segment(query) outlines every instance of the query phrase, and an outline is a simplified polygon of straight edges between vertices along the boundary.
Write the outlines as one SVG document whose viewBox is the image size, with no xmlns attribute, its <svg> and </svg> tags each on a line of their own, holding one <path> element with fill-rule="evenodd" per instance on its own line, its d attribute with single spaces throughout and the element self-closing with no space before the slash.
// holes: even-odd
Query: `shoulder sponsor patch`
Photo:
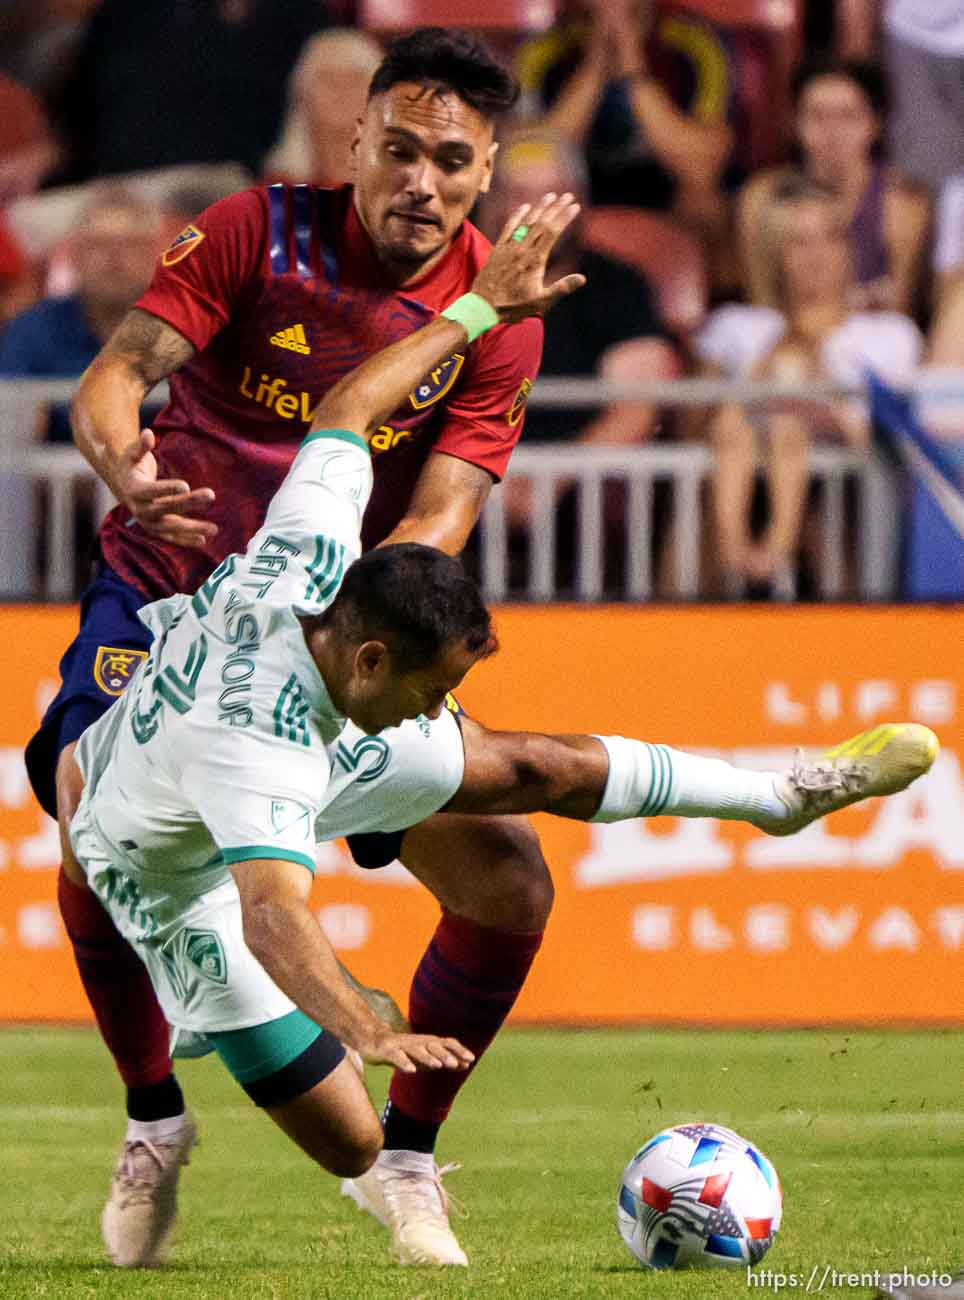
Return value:
<svg viewBox="0 0 964 1300">
<path fill-rule="evenodd" d="M 113 647 L 101 645 L 97 650 L 93 667 L 93 676 L 96 684 L 105 693 L 112 696 L 120 696 L 128 684 L 139 664 L 147 658 L 147 651 Z"/>
<path fill-rule="evenodd" d="M 528 378 L 524 378 L 509 409 L 506 414 L 507 421 L 510 426 L 514 426 L 519 423 L 533 385 L 532 380 Z"/>
<path fill-rule="evenodd" d="M 450 391 L 464 364 L 464 355 L 456 353 L 429 372 L 409 395 L 410 403 L 415 410 L 422 410 L 438 401 Z"/>
<path fill-rule="evenodd" d="M 192 224 L 188 224 L 177 236 L 167 249 L 162 253 L 161 262 L 166 267 L 172 266 L 186 257 L 205 239 L 205 233 Z"/>
</svg>

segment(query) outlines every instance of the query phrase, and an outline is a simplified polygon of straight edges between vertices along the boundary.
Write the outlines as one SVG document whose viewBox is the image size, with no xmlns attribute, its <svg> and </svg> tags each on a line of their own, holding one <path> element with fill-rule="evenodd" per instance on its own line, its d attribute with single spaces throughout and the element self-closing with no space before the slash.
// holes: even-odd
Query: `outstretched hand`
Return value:
<svg viewBox="0 0 964 1300">
<path fill-rule="evenodd" d="M 506 223 L 485 265 L 476 277 L 471 290 L 485 298 L 497 312 L 502 323 L 514 323 L 530 316 L 542 316 L 559 300 L 583 286 L 586 278 L 579 274 L 569 274 L 546 286 L 545 277 L 549 257 L 559 237 L 579 213 L 580 207 L 570 192 L 559 196 L 549 193 L 536 206 L 526 204 L 517 209 Z"/>
<path fill-rule="evenodd" d="M 151 429 L 142 429 L 137 440 L 126 449 L 111 469 L 111 484 L 118 498 L 145 532 L 169 542 L 190 547 L 201 547 L 218 532 L 217 524 L 188 516 L 208 510 L 216 494 L 209 488 L 192 489 L 182 480 L 159 480 L 157 460 L 154 454 L 156 439 Z"/>
<path fill-rule="evenodd" d="M 395 1033 L 386 1026 L 384 1031 L 374 1034 L 369 1041 L 357 1044 L 357 1049 L 366 1063 L 391 1065 L 407 1073 L 413 1073 L 420 1069 L 442 1069 L 467 1070 L 475 1060 L 474 1054 L 454 1038 L 444 1038 L 429 1034 Z"/>
</svg>

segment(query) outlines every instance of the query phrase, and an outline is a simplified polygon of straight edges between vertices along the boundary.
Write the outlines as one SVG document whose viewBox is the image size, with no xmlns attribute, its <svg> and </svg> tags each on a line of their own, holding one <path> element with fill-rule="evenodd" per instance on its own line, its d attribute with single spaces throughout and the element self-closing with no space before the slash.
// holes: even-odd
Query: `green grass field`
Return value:
<svg viewBox="0 0 964 1300">
<path fill-rule="evenodd" d="M 202 1126 L 202 1144 L 182 1179 L 180 1235 L 171 1262 L 163 1271 L 125 1273 L 106 1266 L 100 1254 L 99 1213 L 122 1123 L 119 1089 L 95 1034 L 82 1030 L 0 1029 L 0 1298 L 122 1297 L 301 1300 L 443 1300 L 447 1297 L 535 1300 L 568 1297 L 722 1297 L 776 1294 L 773 1285 L 749 1287 L 745 1270 L 651 1274 L 637 1268 L 614 1230 L 614 1195 L 620 1168 L 641 1140 L 668 1124 L 690 1118 L 717 1119 L 756 1141 L 776 1164 L 786 1193 L 783 1231 L 761 1267 L 802 1275 L 797 1295 L 816 1264 L 843 1272 L 952 1270 L 964 1258 L 964 1035 L 951 1033 L 735 1033 L 684 1031 L 508 1031 L 465 1092 L 444 1134 L 439 1159 L 464 1162 L 448 1184 L 470 1210 L 457 1229 L 473 1263 L 468 1271 L 399 1270 L 389 1262 L 383 1230 L 338 1195 L 335 1181 L 312 1166 L 245 1098 L 214 1059 L 184 1063 L 179 1072 Z M 872 1295 L 866 1287 L 831 1288 L 825 1292 Z M 372 1081 L 379 1101 L 386 1082 L 381 1072 Z"/>
</svg>

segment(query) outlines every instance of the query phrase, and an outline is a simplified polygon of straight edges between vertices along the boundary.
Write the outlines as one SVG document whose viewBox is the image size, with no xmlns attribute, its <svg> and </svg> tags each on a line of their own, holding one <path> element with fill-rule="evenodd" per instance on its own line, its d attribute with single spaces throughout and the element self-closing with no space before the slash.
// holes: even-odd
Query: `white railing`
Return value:
<svg viewBox="0 0 964 1300">
<path fill-rule="evenodd" d="M 611 593 L 633 601 L 651 599 L 655 586 L 653 566 L 654 493 L 661 482 L 669 485 L 673 513 L 672 588 L 682 599 L 699 595 L 704 483 L 713 470 L 713 453 L 705 445 L 663 444 L 628 448 L 522 444 L 513 455 L 507 477 L 524 477 L 532 483 L 528 570 L 521 594 L 509 587 L 509 532 L 500 491 L 494 490 L 482 516 L 480 550 L 482 584 L 488 600 L 516 596 L 544 602 L 566 595 L 591 602 Z M 76 386 L 71 382 L 30 381 L 0 382 L 0 595 L 18 598 L 68 599 L 75 594 L 75 530 L 79 510 L 98 521 L 112 504 L 112 497 L 75 448 L 41 445 L 32 440 L 38 404 L 68 400 Z M 864 599 L 888 599 L 896 594 L 898 532 L 897 483 L 893 469 L 878 457 L 821 446 L 811 451 L 811 470 L 822 486 L 819 588 L 829 600 L 844 594 L 847 551 L 846 483 L 855 482 L 857 504 L 857 590 Z M 711 405 L 728 399 L 761 404 L 783 398 L 827 398 L 855 394 L 830 385 L 782 385 L 710 380 L 684 380 L 667 383 L 609 383 L 581 380 L 540 380 L 532 396 L 532 403 L 575 410 L 618 400 L 644 401 L 663 406 Z M 626 485 L 626 550 L 622 591 L 603 592 L 604 485 L 611 480 Z M 561 591 L 555 570 L 556 484 L 563 480 L 572 485 L 577 497 L 576 571 L 571 591 Z"/>
<path fill-rule="evenodd" d="M 555 482 L 571 481 L 578 498 L 577 570 L 574 595 L 580 600 L 599 600 L 603 595 L 603 484 L 614 480 L 627 485 L 625 587 L 619 594 L 629 600 L 647 600 L 653 594 L 653 509 L 656 484 L 670 483 L 673 496 L 674 546 L 671 587 L 684 599 L 699 595 L 703 484 L 713 469 L 713 456 L 707 447 L 663 445 L 633 448 L 519 447 L 506 477 L 524 477 L 532 483 L 532 514 L 529 525 L 529 562 L 524 597 L 537 601 L 557 600 Z M 75 529 L 79 509 L 85 508 L 96 523 L 114 503 L 112 495 L 75 448 L 35 446 L 20 452 L 15 459 L 0 456 L 0 590 L 5 597 L 62 600 L 75 595 Z M 892 471 L 877 458 L 820 447 L 810 454 L 814 477 L 823 484 L 820 590 L 827 600 L 843 595 L 846 551 L 845 482 L 852 476 L 858 492 L 858 589 L 864 599 L 887 599 L 896 592 L 897 511 Z M 520 593 L 510 591 L 508 576 L 508 529 L 500 491 L 494 491 L 484 511 L 481 529 L 481 580 L 487 600 L 501 600 Z M 41 520 L 42 545 L 35 547 Z"/>
<path fill-rule="evenodd" d="M 638 601 L 651 599 L 654 591 L 653 554 L 654 501 L 657 484 L 668 483 L 672 497 L 672 546 L 669 589 L 683 600 L 699 596 L 705 495 L 702 487 L 714 469 L 712 450 L 702 445 L 661 445 L 627 448 L 570 446 L 519 448 L 513 456 L 507 477 L 523 477 L 531 483 L 532 499 L 525 598 L 538 602 L 560 598 L 556 572 L 555 483 L 570 482 L 577 495 L 576 571 L 571 595 L 581 601 L 597 601 L 607 594 Z M 892 469 L 876 455 L 861 455 L 835 448 L 814 448 L 810 454 L 811 474 L 822 485 L 818 584 L 822 598 L 837 599 L 845 595 L 847 550 L 846 483 L 851 478 L 857 489 L 857 590 L 862 599 L 885 600 L 896 595 L 898 558 L 897 490 Z M 519 595 L 509 586 L 509 535 L 501 494 L 494 490 L 485 508 L 481 528 L 481 583 L 487 599 L 496 601 Z M 624 590 L 604 592 L 604 485 L 609 480 L 626 485 Z"/>
</svg>

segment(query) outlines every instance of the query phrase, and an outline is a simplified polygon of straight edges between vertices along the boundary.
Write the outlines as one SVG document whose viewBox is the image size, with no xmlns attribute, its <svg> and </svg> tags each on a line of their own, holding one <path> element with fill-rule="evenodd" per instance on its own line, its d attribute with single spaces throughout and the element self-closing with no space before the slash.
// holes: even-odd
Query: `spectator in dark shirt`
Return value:
<svg viewBox="0 0 964 1300">
<path fill-rule="evenodd" d="M 670 211 L 708 236 L 716 233 L 726 213 L 719 182 L 730 152 L 733 137 L 725 119 L 726 103 L 717 93 L 695 94 L 672 83 L 666 68 L 652 60 L 653 34 L 661 24 L 655 0 L 580 0 L 569 5 L 562 21 L 521 48 L 518 73 L 529 115 L 543 125 L 562 132 L 587 154 L 593 204 L 628 204 Z"/>
<path fill-rule="evenodd" d="M 613 380 L 670 379 L 680 374 L 679 358 L 660 315 L 651 286 L 636 269 L 582 246 L 578 220 L 557 243 L 550 266 L 557 277 L 577 270 L 587 276 L 588 284 L 546 317 L 543 358 L 540 373 L 544 376 L 591 376 Z M 485 232 L 494 238 L 512 211 L 521 203 L 534 203 L 545 193 L 570 191 L 584 202 L 587 181 L 581 158 L 564 136 L 536 130 L 518 132 L 503 145 L 490 194 L 486 195 L 480 219 Z M 622 402 L 595 409 L 529 408 L 522 444 L 574 441 L 584 444 L 637 445 L 652 436 L 659 411 L 646 402 Z M 522 529 L 530 519 L 531 491 L 525 479 L 510 479 L 502 490 L 510 527 Z M 557 482 L 557 497 L 565 494 L 567 484 Z"/>
<path fill-rule="evenodd" d="M 71 181 L 186 163 L 236 161 L 255 174 L 276 136 L 283 116 L 286 80 L 307 38 L 329 23 L 322 0 L 124 0 L 104 0 L 90 22 L 72 70 L 53 109 L 68 157 L 58 181 Z"/>
<path fill-rule="evenodd" d="M 13 319 L 0 338 L 0 377 L 77 377 L 87 368 L 110 334 L 149 283 L 160 247 L 162 225 L 160 211 L 119 186 L 105 185 L 92 194 L 72 242 L 71 250 L 76 277 L 76 291 L 67 297 L 46 297 Z M 46 432 L 50 441 L 70 442 L 71 434 L 65 407 L 53 407 Z"/>
</svg>

